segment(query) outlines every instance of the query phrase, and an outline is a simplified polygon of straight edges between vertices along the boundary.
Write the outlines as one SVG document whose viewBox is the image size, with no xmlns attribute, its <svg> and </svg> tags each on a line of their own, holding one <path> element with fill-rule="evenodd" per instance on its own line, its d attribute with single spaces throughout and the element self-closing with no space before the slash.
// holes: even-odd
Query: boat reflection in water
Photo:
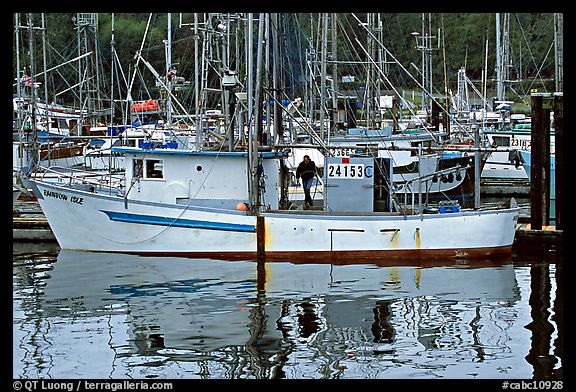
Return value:
<svg viewBox="0 0 576 392">
<path fill-rule="evenodd" d="M 52 269 L 47 271 L 35 301 L 14 305 L 14 377 L 95 378 L 494 378 L 530 378 L 534 369 L 525 358 L 530 348 L 531 332 L 525 327 L 530 321 L 530 311 L 510 260 L 496 263 L 483 260 L 471 262 L 398 263 L 330 264 L 282 262 L 230 261 L 93 253 L 61 250 Z"/>
</svg>

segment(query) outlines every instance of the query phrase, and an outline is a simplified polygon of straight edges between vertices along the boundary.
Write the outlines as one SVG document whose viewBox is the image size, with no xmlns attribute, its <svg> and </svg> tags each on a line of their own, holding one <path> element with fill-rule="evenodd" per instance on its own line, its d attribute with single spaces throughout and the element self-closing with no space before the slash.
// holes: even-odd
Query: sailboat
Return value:
<svg viewBox="0 0 576 392">
<path fill-rule="evenodd" d="M 134 146 L 112 147 L 111 151 L 122 155 L 125 175 L 120 181 L 71 177 L 58 183 L 45 181 L 38 174 L 31 182 L 40 205 L 61 248 L 76 250 L 234 259 L 252 257 L 281 260 L 293 257 L 306 258 L 343 258 L 352 259 L 368 257 L 403 258 L 429 258 L 510 256 L 519 210 L 514 200 L 499 208 L 487 209 L 450 206 L 428 209 L 414 201 L 402 205 L 393 187 L 393 167 L 390 160 L 374 156 L 352 157 L 324 155 L 324 181 L 323 210 L 292 210 L 285 207 L 284 198 L 286 194 L 285 163 L 291 149 L 280 146 L 260 146 L 254 122 L 249 121 L 248 150 L 203 149 L 189 148 L 193 144 L 183 139 L 150 141 Z M 254 118 L 252 60 L 253 48 L 249 39 L 248 119 Z M 259 16 L 259 46 L 265 14 Z M 248 14 L 248 36 L 252 35 L 253 19 Z M 261 64 L 258 60 L 256 74 Z"/>
</svg>

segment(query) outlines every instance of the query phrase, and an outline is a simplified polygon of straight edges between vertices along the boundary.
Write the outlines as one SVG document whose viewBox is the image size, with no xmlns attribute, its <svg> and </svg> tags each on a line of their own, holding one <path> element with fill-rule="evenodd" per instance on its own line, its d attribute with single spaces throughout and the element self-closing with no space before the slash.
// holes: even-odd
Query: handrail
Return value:
<svg viewBox="0 0 576 392">
<path fill-rule="evenodd" d="M 121 190 L 124 188 L 124 175 L 115 175 L 108 172 L 88 171 L 74 168 L 57 166 L 53 166 L 49 167 L 40 167 L 38 171 L 35 173 L 35 177 L 45 181 L 49 179 L 53 179 L 60 183 L 66 182 L 69 186 L 76 184 L 91 185 L 95 187 L 94 190 L 112 189 Z"/>
</svg>

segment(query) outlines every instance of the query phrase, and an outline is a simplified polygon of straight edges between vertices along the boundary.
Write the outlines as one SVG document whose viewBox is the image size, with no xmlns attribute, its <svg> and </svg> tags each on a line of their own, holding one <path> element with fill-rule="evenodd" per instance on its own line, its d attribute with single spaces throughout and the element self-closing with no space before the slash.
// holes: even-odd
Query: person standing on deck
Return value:
<svg viewBox="0 0 576 392">
<path fill-rule="evenodd" d="M 302 185 L 304 190 L 305 198 L 305 203 L 304 208 L 307 209 L 313 205 L 313 201 L 311 196 L 310 191 L 314 178 L 316 174 L 316 166 L 314 162 L 310 158 L 308 155 L 305 155 L 302 162 L 299 165 L 296 172 L 296 178 L 298 179 L 302 178 Z"/>
</svg>

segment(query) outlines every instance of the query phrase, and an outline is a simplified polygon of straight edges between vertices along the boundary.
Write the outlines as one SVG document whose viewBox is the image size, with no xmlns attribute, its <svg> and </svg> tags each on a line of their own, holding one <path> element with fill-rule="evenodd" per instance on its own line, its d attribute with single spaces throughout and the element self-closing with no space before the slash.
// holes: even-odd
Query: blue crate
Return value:
<svg viewBox="0 0 576 392">
<path fill-rule="evenodd" d="M 440 206 L 439 208 L 439 212 L 442 213 L 450 213 L 459 212 L 459 210 L 460 210 L 458 205 L 455 205 L 451 206 Z"/>
</svg>

